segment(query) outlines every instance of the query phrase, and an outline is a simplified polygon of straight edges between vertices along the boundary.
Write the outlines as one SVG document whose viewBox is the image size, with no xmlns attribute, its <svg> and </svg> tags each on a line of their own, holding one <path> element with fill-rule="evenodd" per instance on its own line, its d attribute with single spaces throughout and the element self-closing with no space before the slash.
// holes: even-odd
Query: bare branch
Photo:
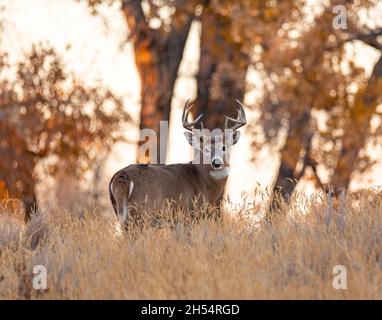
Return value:
<svg viewBox="0 0 382 320">
<path fill-rule="evenodd" d="M 348 35 L 347 41 L 358 40 L 363 42 L 368 45 L 369 45 L 378 50 L 382 50 L 382 40 L 379 39 L 379 37 L 382 37 L 382 28 L 371 29 L 365 28 L 361 28 L 352 24 L 350 24 L 350 26 L 347 30 L 343 30 L 344 33 Z"/>
</svg>

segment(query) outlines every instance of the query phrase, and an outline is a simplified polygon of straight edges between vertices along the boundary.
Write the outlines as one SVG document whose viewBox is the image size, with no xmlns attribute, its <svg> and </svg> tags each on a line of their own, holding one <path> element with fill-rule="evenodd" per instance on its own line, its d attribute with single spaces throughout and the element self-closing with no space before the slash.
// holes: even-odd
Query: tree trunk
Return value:
<svg viewBox="0 0 382 320">
<path fill-rule="evenodd" d="M 141 79 L 141 97 L 140 130 L 147 129 L 152 129 L 156 136 L 156 139 L 149 139 L 147 135 L 145 141 L 139 141 L 138 147 L 144 145 L 149 146 L 149 150 L 154 147 L 157 152 L 144 152 L 142 148 L 138 149 L 137 161 L 141 163 L 158 163 L 166 158 L 167 146 L 167 137 L 161 141 L 160 132 L 160 121 L 167 121 L 169 124 L 170 116 L 170 110 L 174 87 L 179 67 L 183 54 L 184 49 L 191 25 L 195 14 L 175 13 L 173 17 L 172 29 L 165 34 L 159 31 L 152 30 L 148 24 L 141 5 L 141 1 L 135 0 L 123 2 L 122 9 L 127 23 L 129 27 L 134 48 L 134 53 L 136 65 Z"/>
<path fill-rule="evenodd" d="M 201 53 L 197 78 L 197 91 L 196 108 L 195 113 L 204 113 L 203 121 L 204 125 L 211 130 L 215 128 L 223 128 L 224 124 L 224 115 L 235 116 L 237 107 L 236 99 L 243 101 L 245 90 L 245 78 L 249 62 L 249 58 L 243 51 L 243 43 L 234 41 L 231 34 L 232 26 L 232 21 L 227 17 L 219 15 L 207 6 L 203 11 L 201 18 Z"/>
<path fill-rule="evenodd" d="M 310 156 L 311 141 L 313 133 L 309 125 L 311 118 L 311 109 L 314 105 L 320 93 L 317 89 L 319 82 L 313 75 L 316 70 L 319 72 L 319 67 L 326 51 L 325 43 L 330 34 L 322 31 L 323 37 L 319 39 L 322 43 L 316 45 L 309 55 L 300 57 L 303 70 L 301 74 L 301 81 L 304 82 L 304 86 L 297 86 L 293 91 L 295 95 L 289 118 L 289 127 L 285 143 L 280 152 L 281 153 L 280 166 L 277 175 L 273 192 L 279 192 L 283 200 L 288 202 L 299 180 L 303 175 L 306 167 L 310 165 L 316 175 L 317 181 L 316 167 Z M 332 12 L 325 10 L 316 20 L 317 26 L 326 25 L 332 21 Z M 312 33 L 308 32 L 304 36 L 302 40 L 306 46 L 310 46 Z M 273 195 L 271 201 L 271 211 L 278 208 L 278 203 L 279 199 Z M 297 167 L 300 162 L 302 164 L 302 168 L 299 172 Z"/>
<path fill-rule="evenodd" d="M 281 157 L 280 164 L 274 188 L 274 193 L 279 192 L 284 200 L 288 201 L 299 179 L 302 175 L 305 166 L 303 166 L 301 172 L 296 172 L 297 166 L 302 159 L 302 152 L 309 152 L 308 144 L 310 145 L 312 136 L 309 130 L 310 110 L 304 110 L 299 116 L 293 115 L 289 122 L 289 127 L 285 144 L 281 151 Z M 271 208 L 275 210 L 278 206 L 277 201 L 278 201 L 277 197 L 273 196 L 272 201 Z M 307 153 L 305 156 L 310 157 Z"/>
<path fill-rule="evenodd" d="M 336 194 L 343 189 L 347 189 L 350 182 L 351 175 L 356 168 L 357 160 L 360 150 L 364 147 L 368 137 L 368 130 L 371 119 L 376 110 L 377 106 L 381 103 L 382 81 L 382 55 L 373 69 L 373 70 L 367 85 L 365 88 L 360 90 L 355 100 L 354 106 L 351 112 L 350 120 L 345 128 L 342 140 L 342 147 L 339 159 L 337 163 L 334 175 L 331 182 L 331 183 Z"/>
<path fill-rule="evenodd" d="M 22 199 L 22 200 L 24 207 L 25 213 L 24 220 L 26 223 L 30 220 L 31 216 L 31 214 L 37 210 L 37 198 L 35 194 L 34 190 L 32 190 L 33 192 L 28 195 L 23 194 Z"/>
</svg>

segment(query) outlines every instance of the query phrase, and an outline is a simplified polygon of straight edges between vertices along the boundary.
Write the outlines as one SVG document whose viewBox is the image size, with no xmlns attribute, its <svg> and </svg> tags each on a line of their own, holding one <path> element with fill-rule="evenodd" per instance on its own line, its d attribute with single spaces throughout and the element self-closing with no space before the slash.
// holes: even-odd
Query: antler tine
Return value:
<svg viewBox="0 0 382 320">
<path fill-rule="evenodd" d="M 226 121 L 225 122 L 225 129 L 229 129 L 233 131 L 234 131 L 247 124 L 247 122 L 244 107 L 242 103 L 238 100 L 235 101 L 239 104 L 238 110 L 237 108 L 238 114 L 236 119 L 226 116 L 225 117 Z M 233 126 L 229 128 L 228 126 L 228 122 L 231 121 L 235 124 Z"/>
<path fill-rule="evenodd" d="M 190 111 L 193 106 L 194 105 L 190 105 L 189 107 L 189 101 L 188 99 L 183 110 L 182 119 L 183 127 L 188 130 L 191 131 L 193 130 L 196 124 L 200 121 L 203 116 L 203 114 L 201 114 L 193 121 L 189 122 L 188 120 L 188 116 Z M 201 122 L 202 129 L 204 127 L 203 123 Z"/>
</svg>

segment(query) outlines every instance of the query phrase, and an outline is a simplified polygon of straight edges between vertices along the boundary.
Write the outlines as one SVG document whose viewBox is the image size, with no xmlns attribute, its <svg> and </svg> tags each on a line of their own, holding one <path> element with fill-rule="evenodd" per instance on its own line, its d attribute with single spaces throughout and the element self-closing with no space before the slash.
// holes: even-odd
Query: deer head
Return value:
<svg viewBox="0 0 382 320">
<path fill-rule="evenodd" d="M 184 133 L 188 142 L 194 149 L 198 151 L 199 155 L 194 161 L 199 161 L 204 164 L 209 164 L 211 167 L 210 175 L 213 177 L 227 177 L 229 169 L 230 147 L 237 143 L 240 137 L 240 133 L 238 129 L 246 124 L 247 122 L 243 106 L 240 101 L 237 101 L 239 105 L 237 111 L 237 119 L 225 116 L 226 121 L 225 122 L 224 130 L 217 128 L 211 131 L 205 128 L 203 122 L 201 121 L 203 114 L 199 115 L 194 121 L 188 121 L 188 116 L 193 105 L 189 105 L 188 100 L 184 108 L 182 117 L 183 127 L 189 131 L 184 132 Z M 194 127 L 200 123 L 200 130 Z"/>
</svg>

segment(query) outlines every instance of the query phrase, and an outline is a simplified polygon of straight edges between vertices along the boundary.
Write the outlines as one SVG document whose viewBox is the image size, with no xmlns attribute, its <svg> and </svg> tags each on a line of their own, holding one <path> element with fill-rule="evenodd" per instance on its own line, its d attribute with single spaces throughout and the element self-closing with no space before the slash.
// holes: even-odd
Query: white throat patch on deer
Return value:
<svg viewBox="0 0 382 320">
<path fill-rule="evenodd" d="M 220 180 L 224 179 L 228 177 L 230 168 L 228 167 L 224 167 L 223 169 L 215 170 L 210 170 L 210 172 L 209 173 L 212 178 L 216 180 Z"/>
</svg>

